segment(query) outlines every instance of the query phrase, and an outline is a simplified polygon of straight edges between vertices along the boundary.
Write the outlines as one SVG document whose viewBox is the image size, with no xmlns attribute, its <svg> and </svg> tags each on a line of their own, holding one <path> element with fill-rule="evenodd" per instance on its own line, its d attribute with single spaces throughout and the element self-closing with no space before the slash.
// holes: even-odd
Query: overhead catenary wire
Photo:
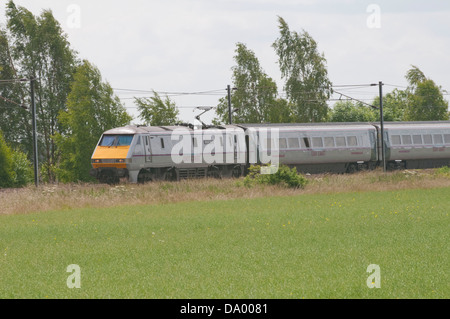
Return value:
<svg viewBox="0 0 450 319">
<path fill-rule="evenodd" d="M 155 93 L 163 95 L 201 95 L 218 94 L 219 92 L 223 92 L 224 89 L 219 89 L 202 91 L 186 92 L 180 92 L 174 91 L 176 92 L 164 91 L 149 90 L 135 89 L 115 88 L 112 89 L 115 91 L 123 91 L 133 93 Z"/>
<path fill-rule="evenodd" d="M 327 100 L 328 102 L 351 101 L 356 101 L 371 108 L 378 109 L 378 107 L 371 104 L 376 96 L 375 92 L 365 91 L 360 91 L 362 89 L 379 85 L 377 84 L 339 84 L 328 86 L 322 88 L 331 89 L 331 95 Z M 120 95 L 125 94 L 125 96 L 119 96 L 119 99 L 124 101 L 128 100 L 143 99 L 149 99 L 155 96 L 138 96 L 142 94 L 156 93 L 171 98 L 183 96 L 213 96 L 226 97 L 226 89 L 202 90 L 189 92 L 185 91 L 164 91 L 148 90 L 128 88 L 113 88 L 113 90 Z M 315 99 L 314 95 L 317 94 L 317 91 L 303 91 L 296 93 L 297 97 L 304 95 L 305 96 L 304 101 L 312 103 L 315 102 L 322 102 L 322 99 Z M 406 89 L 406 86 L 388 83 L 382 85 L 398 88 Z M 276 93 L 276 98 L 286 98 L 290 95 L 286 92 Z M 273 88 L 272 86 L 253 86 L 252 90 L 258 89 Z M 189 106 L 183 105 L 176 108 L 185 109 L 192 109 L 198 106 Z M 356 98 L 355 95 L 358 96 L 373 96 L 373 98 Z M 446 96 L 450 94 L 443 90 L 442 95 Z M 135 109 L 138 107 L 132 106 L 126 106 L 126 108 Z M 129 94 L 136 94 L 136 96 L 130 97 Z M 335 90 L 339 88 L 339 92 Z"/>
<path fill-rule="evenodd" d="M 31 80 L 28 78 L 18 78 L 14 79 L 0 79 L 0 84 L 10 83 L 23 82 L 28 82 Z"/>
<path fill-rule="evenodd" d="M 28 109 L 25 105 L 21 104 L 18 103 L 2 96 L 0 96 L 0 100 L 1 99 L 9 103 L 11 103 L 24 109 L 28 110 Z M 12 106 L 2 106 L 5 107 L 14 107 Z"/>
</svg>

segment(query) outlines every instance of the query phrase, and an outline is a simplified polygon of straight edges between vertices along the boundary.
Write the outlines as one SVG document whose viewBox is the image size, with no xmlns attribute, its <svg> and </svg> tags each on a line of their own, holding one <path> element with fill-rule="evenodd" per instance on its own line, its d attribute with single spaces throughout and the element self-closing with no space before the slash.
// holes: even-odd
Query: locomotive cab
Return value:
<svg viewBox="0 0 450 319">
<path fill-rule="evenodd" d="M 131 163 L 131 158 L 129 155 L 130 148 L 135 134 L 120 134 L 117 132 L 105 132 L 101 138 L 96 148 L 93 153 L 91 161 L 92 167 L 90 175 L 96 178 L 101 182 L 108 183 L 116 183 L 120 181 L 120 178 L 128 178 L 128 171 L 127 164 Z"/>
</svg>

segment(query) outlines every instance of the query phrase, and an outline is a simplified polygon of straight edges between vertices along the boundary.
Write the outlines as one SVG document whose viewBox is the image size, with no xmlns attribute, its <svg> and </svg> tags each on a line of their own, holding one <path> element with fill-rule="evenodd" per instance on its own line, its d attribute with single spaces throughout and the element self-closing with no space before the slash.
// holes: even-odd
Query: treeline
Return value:
<svg viewBox="0 0 450 319">
<path fill-rule="evenodd" d="M 19 80 L 35 78 L 35 97 L 37 113 L 38 148 L 41 181 L 50 182 L 93 181 L 89 174 L 91 155 L 100 136 L 105 130 L 129 124 L 132 119 L 114 92 L 109 83 L 103 80 L 100 71 L 89 61 L 80 59 L 78 53 L 71 47 L 66 35 L 50 10 L 45 10 L 37 17 L 23 7 L 17 6 L 10 0 L 6 5 L 6 25 L 0 27 L 0 187 L 20 187 L 32 181 L 31 157 L 33 153 L 31 111 L 25 107 L 30 105 L 29 85 Z M 281 92 L 273 79 L 266 74 L 254 52 L 242 43 L 237 42 L 232 70 L 233 93 L 231 98 L 233 123 L 272 123 L 342 121 L 377 121 L 380 113 L 363 104 L 352 101 L 339 101 L 330 109 L 328 102 L 333 92 L 333 86 L 328 77 L 327 64 L 324 54 L 319 52 L 316 41 L 304 30 L 300 32 L 292 31 L 284 19 L 279 17 L 279 37 L 271 44 L 276 53 L 284 85 Z M 448 103 L 443 97 L 445 92 L 415 66 L 407 72 L 408 87 L 403 90 L 396 89 L 384 97 L 385 121 L 422 120 L 445 120 L 449 118 Z M 178 109 L 172 100 L 162 97 L 155 92 L 152 98 L 135 98 L 141 121 L 148 125 L 169 125 L 180 122 Z M 225 97 L 219 100 L 216 110 L 215 124 L 228 123 L 228 101 Z M 378 98 L 374 98 L 373 105 L 379 105 Z"/>
<path fill-rule="evenodd" d="M 16 187 L 25 185 L 33 179 L 33 172 L 28 169 L 33 152 L 29 84 L 18 80 L 36 78 L 35 89 L 36 116 L 38 136 L 38 150 L 40 166 L 40 178 L 47 182 L 61 181 L 66 182 L 92 180 L 89 174 L 90 158 L 100 135 L 107 129 L 127 124 L 132 120 L 108 83 L 102 80 L 100 71 L 89 61 L 79 59 L 77 52 L 71 48 L 66 35 L 50 10 L 45 10 L 37 17 L 25 8 L 16 6 L 12 0 L 6 4 L 6 26 L 0 28 L 0 133 L 0 187 Z"/>
</svg>

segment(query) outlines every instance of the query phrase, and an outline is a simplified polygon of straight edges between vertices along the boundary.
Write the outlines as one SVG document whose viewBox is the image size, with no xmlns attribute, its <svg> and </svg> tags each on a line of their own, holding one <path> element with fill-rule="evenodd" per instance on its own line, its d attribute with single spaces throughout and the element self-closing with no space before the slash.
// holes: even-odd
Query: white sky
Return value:
<svg viewBox="0 0 450 319">
<path fill-rule="evenodd" d="M 366 1 L 346 0 L 150 0 L 108 1 L 104 0 L 14 0 L 16 5 L 25 7 L 37 16 L 44 9 L 50 9 L 67 34 L 72 47 L 78 52 L 80 58 L 87 59 L 99 68 L 104 78 L 115 89 L 155 90 L 161 92 L 200 92 L 220 89 L 226 95 L 226 86 L 231 83 L 231 70 L 236 43 L 241 42 L 254 51 L 266 73 L 278 83 L 279 93 L 283 93 L 283 84 L 277 63 L 277 56 L 271 46 L 278 36 L 278 16 L 284 17 L 291 30 L 300 32 L 303 28 L 316 40 L 327 61 L 329 76 L 334 85 L 361 84 L 377 83 L 381 81 L 390 85 L 384 87 L 386 93 L 395 88 L 391 85 L 406 86 L 405 74 L 412 64 L 417 66 L 430 78 L 450 92 L 450 1 L 440 0 L 372 0 Z M 220 95 L 183 95 L 171 97 L 180 108 L 182 121 L 193 122 L 193 117 L 200 112 L 188 106 L 216 106 Z M 368 101 L 379 94 L 377 87 L 340 90 L 347 95 Z M 130 114 L 138 117 L 131 97 L 144 95 L 116 90 L 117 94 L 125 104 Z M 5 0 L 0 0 L 0 23 L 5 24 Z M 208 123 L 212 117 L 212 112 L 203 118 Z"/>
</svg>

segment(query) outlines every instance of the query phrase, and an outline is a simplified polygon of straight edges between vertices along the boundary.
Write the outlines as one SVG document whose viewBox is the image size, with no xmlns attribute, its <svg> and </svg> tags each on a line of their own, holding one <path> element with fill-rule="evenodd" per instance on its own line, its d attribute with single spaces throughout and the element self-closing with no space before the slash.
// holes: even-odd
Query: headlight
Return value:
<svg viewBox="0 0 450 319">
<path fill-rule="evenodd" d="M 125 163 L 125 160 L 123 159 L 116 159 L 116 163 Z"/>
<path fill-rule="evenodd" d="M 95 159 L 91 161 L 93 162 L 91 163 L 100 163 L 103 161 L 100 159 Z"/>
</svg>

